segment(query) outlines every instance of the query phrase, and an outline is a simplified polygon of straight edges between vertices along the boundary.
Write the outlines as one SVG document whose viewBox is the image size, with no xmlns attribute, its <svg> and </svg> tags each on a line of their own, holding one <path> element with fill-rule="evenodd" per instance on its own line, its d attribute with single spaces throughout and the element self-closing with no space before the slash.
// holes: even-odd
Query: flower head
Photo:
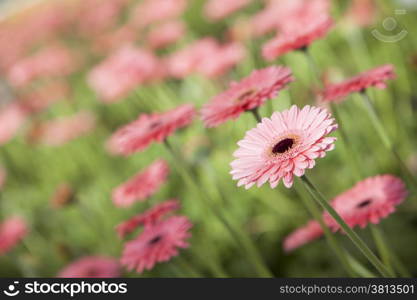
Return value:
<svg viewBox="0 0 417 300">
<path fill-rule="evenodd" d="M 306 106 L 301 110 L 294 104 L 290 109 L 280 112 L 276 112 L 269 118 L 263 118 L 261 123 L 247 132 L 245 138 L 238 142 L 239 148 L 234 154 L 235 160 L 231 163 L 233 179 L 238 181 L 238 186 L 244 185 L 248 189 L 255 184 L 259 187 L 269 181 L 272 188 L 276 187 L 281 179 L 286 187 L 291 187 L 293 183 L 293 176 L 303 176 L 306 168 L 312 168 L 315 164 L 315 159 L 324 157 L 327 151 L 334 149 L 335 137 L 326 136 L 338 128 L 328 111 L 316 107 Z"/>
<path fill-rule="evenodd" d="M 26 109 L 23 108 L 23 106 L 16 103 L 10 103 L 3 107 L 0 111 L 0 146 L 8 142 L 14 137 L 25 122 L 28 114 Z"/>
<path fill-rule="evenodd" d="M 4 254 L 8 252 L 15 246 L 27 235 L 28 231 L 27 225 L 25 220 L 18 216 L 14 216 L 7 219 L 0 224 L 0 255 Z"/>
<path fill-rule="evenodd" d="M 251 0 L 230 0 L 226 1 L 220 0 L 210 0 L 206 2 L 204 8 L 204 12 L 207 17 L 211 20 L 220 20 L 225 18 L 235 12 L 243 8 L 249 4 Z"/>
<path fill-rule="evenodd" d="M 124 126 L 116 131 L 110 138 L 107 144 L 108 149 L 112 154 L 128 155 L 138 151 L 142 151 L 154 142 L 162 142 L 177 130 L 190 124 L 195 116 L 195 110 L 193 105 L 189 104 L 184 104 L 172 110 L 163 113 L 145 114 L 141 114 L 137 120 Z"/>
<path fill-rule="evenodd" d="M 180 205 L 179 201 L 175 199 L 172 199 L 156 205 L 151 208 L 143 213 L 139 214 L 120 224 L 116 228 L 117 234 L 118 232 L 119 237 L 123 238 L 128 234 L 134 231 L 137 227 L 141 225 L 148 226 L 152 226 L 156 224 L 156 223 L 160 221 L 170 213 L 179 209 Z"/>
<path fill-rule="evenodd" d="M 178 254 L 178 248 L 186 248 L 190 245 L 185 241 L 191 236 L 189 230 L 192 226 L 191 222 L 185 216 L 173 216 L 165 220 L 150 226 L 145 227 L 143 232 L 135 239 L 126 243 L 122 254 L 121 263 L 126 266 L 129 270 L 135 269 L 138 273 L 142 273 L 145 269 L 148 270 L 152 269 L 156 263 L 167 261 Z"/>
<path fill-rule="evenodd" d="M 380 176 L 371 177 L 359 182 L 352 188 L 343 193 L 332 200 L 331 204 L 336 211 L 350 227 L 359 226 L 363 228 L 369 223 L 377 224 L 381 219 L 386 217 L 395 211 L 395 207 L 401 203 L 405 198 L 407 194 L 405 185 L 401 179 L 391 175 L 378 175 Z M 324 214 L 326 222 L 332 229 L 336 230 L 340 229 L 338 223 L 327 213 Z"/>
<path fill-rule="evenodd" d="M 73 262 L 69 265 L 64 268 L 58 275 L 58 277 L 63 278 L 115 278 L 120 276 L 120 267 L 116 259 L 100 256 L 88 256 L 79 259 Z"/>
<path fill-rule="evenodd" d="M 322 101 L 329 102 L 337 102 L 341 101 L 352 93 L 361 92 L 365 90 L 370 87 L 375 87 L 381 89 L 387 88 L 386 81 L 395 78 L 394 65 L 387 64 L 367 71 L 360 74 L 352 78 L 347 80 L 340 83 L 328 85 L 321 94 Z"/>
<path fill-rule="evenodd" d="M 290 252 L 306 244 L 319 238 L 323 235 L 323 230 L 320 225 L 317 221 L 310 221 L 305 225 L 297 229 L 285 238 L 283 245 L 283 247 L 286 252 Z"/>
<path fill-rule="evenodd" d="M 176 42 L 184 36 L 185 30 L 185 26 L 184 22 L 177 20 L 171 21 L 161 24 L 154 28 L 150 31 L 147 37 L 148 42 L 151 48 L 156 49 L 162 48 L 172 44 Z"/>
<path fill-rule="evenodd" d="M 163 160 L 157 160 L 145 169 L 137 174 L 131 179 L 125 183 L 122 184 L 113 190 L 112 198 L 115 205 L 121 207 L 127 207 L 132 205 L 136 201 L 143 201 L 155 193 L 161 186 L 165 182 L 169 172 L 169 168 L 167 163 Z"/>
<path fill-rule="evenodd" d="M 254 109 L 262 105 L 269 99 L 275 97 L 280 90 L 293 80 L 291 69 L 280 66 L 272 66 L 262 69 L 253 71 L 249 76 L 237 83 L 232 83 L 229 89 L 217 96 L 202 108 L 201 113 L 203 121 L 207 127 L 215 127 L 229 120 L 239 117 L 243 112 Z"/>
</svg>

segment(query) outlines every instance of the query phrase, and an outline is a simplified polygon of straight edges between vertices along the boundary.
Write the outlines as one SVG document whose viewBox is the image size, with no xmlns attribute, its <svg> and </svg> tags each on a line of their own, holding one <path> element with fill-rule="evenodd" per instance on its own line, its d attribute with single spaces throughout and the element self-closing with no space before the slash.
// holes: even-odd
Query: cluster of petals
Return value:
<svg viewBox="0 0 417 300">
<path fill-rule="evenodd" d="M 136 272 L 141 273 L 145 270 L 149 270 L 153 268 L 156 263 L 165 262 L 178 255 L 181 248 L 186 248 L 189 246 L 187 239 L 191 237 L 191 233 L 189 231 L 193 224 L 184 216 L 172 216 L 151 226 L 145 226 L 143 231 L 134 239 L 125 244 L 121 259 L 121 264 L 125 266 L 130 270 L 136 270 Z"/>
<path fill-rule="evenodd" d="M 286 252 L 290 252 L 298 248 L 323 236 L 323 230 L 319 222 L 315 221 L 309 221 L 307 224 L 297 229 L 291 233 L 285 238 L 283 243 L 283 247 Z"/>
<path fill-rule="evenodd" d="M 357 226 L 364 228 L 368 223 L 377 224 L 382 219 L 386 217 L 395 211 L 397 205 L 401 204 L 407 196 L 407 191 L 404 182 L 399 178 L 389 174 L 385 174 L 368 178 L 359 182 L 352 188 L 339 195 L 331 201 L 331 205 L 336 211 L 351 228 Z M 340 229 L 338 224 L 327 212 L 323 215 L 329 227 L 336 231 Z"/>
<path fill-rule="evenodd" d="M 161 113 L 141 114 L 138 119 L 128 124 L 123 126 L 114 133 L 109 139 L 107 143 L 107 148 L 110 153 L 117 155 L 129 155 L 136 152 L 145 150 L 148 146 L 154 142 L 162 142 L 177 130 L 190 124 L 194 118 L 196 114 L 194 106 L 190 104 L 183 104 L 171 110 Z"/>
<path fill-rule="evenodd" d="M 10 141 L 14 137 L 25 122 L 27 118 L 28 114 L 27 110 L 19 103 L 11 102 L 0 109 L 0 146 Z"/>
<path fill-rule="evenodd" d="M 276 112 L 269 118 L 265 118 L 254 128 L 246 132 L 245 138 L 238 142 L 239 148 L 233 154 L 236 159 L 231 163 L 233 180 L 238 180 L 238 186 L 244 185 L 247 189 L 256 184 L 259 187 L 268 181 L 274 189 L 282 178 L 285 187 L 291 187 L 293 183 L 293 176 L 303 176 L 307 168 L 313 168 L 315 164 L 315 159 L 324 157 L 327 151 L 334 149 L 335 137 L 327 137 L 330 133 L 337 129 L 337 125 L 327 110 L 307 105 L 301 109 L 294 105 L 290 109 L 280 112 Z"/>
<path fill-rule="evenodd" d="M 117 260 L 113 258 L 102 256 L 87 256 L 79 259 L 73 262 L 60 271 L 57 277 L 62 278 L 115 278 L 120 277 L 120 266 Z"/>
<path fill-rule="evenodd" d="M 152 49 L 156 49 L 163 48 L 167 46 L 175 43 L 183 37 L 185 33 L 185 25 L 183 21 L 177 20 L 172 20 L 174 21 L 169 21 L 165 23 L 157 25 L 157 26 L 151 29 L 147 36 L 147 43 Z"/>
<path fill-rule="evenodd" d="M 204 7 L 204 12 L 207 18 L 214 21 L 223 19 L 227 17 L 233 13 L 243 8 L 249 4 L 252 0 L 230 0 L 226 1 L 220 0 L 208 0 Z"/>
<path fill-rule="evenodd" d="M 37 124 L 35 124 L 29 134 L 30 141 L 51 146 L 61 146 L 73 140 L 90 132 L 95 128 L 96 122 L 95 116 L 90 112 L 84 110 L 73 115 L 64 117 L 60 117 L 56 119 Z"/>
<path fill-rule="evenodd" d="M 107 102 L 113 102 L 119 100 L 139 85 L 147 81 L 161 77 L 162 74 L 161 65 L 157 57 L 151 52 L 131 46 L 124 46 L 93 68 L 88 75 L 88 82 L 90 86 L 97 94 L 102 101 Z"/>
<path fill-rule="evenodd" d="M 239 82 L 233 82 L 229 89 L 215 97 L 201 109 L 201 115 L 204 122 L 207 127 L 215 127 L 229 120 L 238 118 L 243 112 L 255 109 L 261 106 L 269 99 L 276 97 L 279 91 L 285 87 L 289 83 L 294 80 L 290 68 L 279 66 L 272 66 L 262 69 L 253 71 L 250 75 Z"/>
<path fill-rule="evenodd" d="M 157 160 L 145 169 L 141 171 L 132 178 L 114 189 L 112 195 L 113 203 L 119 207 L 128 207 L 137 201 L 143 201 L 158 191 L 161 186 L 166 180 L 169 173 L 169 165 L 163 160 Z"/>
<path fill-rule="evenodd" d="M 26 236 L 28 232 L 28 228 L 26 222 L 23 218 L 16 216 L 12 216 L 3 221 L 0 225 L 0 256 L 10 251 L 14 247 Z"/>
<path fill-rule="evenodd" d="M 371 87 L 375 87 L 379 89 L 383 89 L 387 87 L 386 81 L 393 79 L 396 77 L 394 69 L 394 66 L 390 64 L 386 64 L 364 72 L 354 77 L 340 83 L 332 84 L 327 85 L 321 93 L 321 100 L 325 102 L 340 102 L 353 93 L 362 92 Z"/>
<path fill-rule="evenodd" d="M 175 199 L 172 199 L 158 204 L 141 214 L 134 216 L 126 221 L 123 222 L 116 227 L 116 230 L 119 237 L 122 238 L 134 231 L 134 230 L 140 226 L 153 226 L 167 216 L 167 214 L 171 213 L 179 209 L 180 205 L 179 201 Z"/>
</svg>

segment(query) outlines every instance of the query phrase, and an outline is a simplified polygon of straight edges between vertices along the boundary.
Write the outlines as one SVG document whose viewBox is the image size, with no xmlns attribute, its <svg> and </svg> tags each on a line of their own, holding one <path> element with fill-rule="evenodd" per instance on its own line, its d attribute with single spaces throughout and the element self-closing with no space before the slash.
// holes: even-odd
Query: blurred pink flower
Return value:
<svg viewBox="0 0 417 300">
<path fill-rule="evenodd" d="M 194 106 L 190 104 L 184 104 L 169 111 L 161 113 L 145 114 L 140 115 L 138 119 L 118 129 L 109 139 L 107 145 L 108 150 L 113 154 L 124 155 L 128 155 L 146 149 L 152 142 L 162 142 L 177 130 L 190 124 L 196 114 Z"/>
<path fill-rule="evenodd" d="M 32 81 L 41 77 L 58 76 L 64 76 L 73 72 L 77 64 L 76 59 L 72 52 L 63 46 L 55 45 L 42 49 L 33 55 L 24 58 L 15 63 L 10 69 L 8 73 L 8 79 L 13 86 L 20 87 L 25 85 Z"/>
<path fill-rule="evenodd" d="M 185 32 L 185 26 L 184 22 L 177 20 L 169 21 L 165 23 L 158 25 L 150 30 L 149 35 L 148 33 L 147 39 L 148 43 L 151 48 L 156 49 L 163 48 L 169 45 L 173 44 L 179 40 L 184 36 Z"/>
<path fill-rule="evenodd" d="M 345 16 L 347 20 L 352 22 L 359 26 L 364 27 L 372 25 L 375 22 L 377 13 L 377 8 L 376 4 L 374 0 L 352 0 L 349 8 Z"/>
<path fill-rule="evenodd" d="M 169 165 L 163 160 L 157 160 L 126 182 L 114 189 L 112 195 L 113 203 L 119 207 L 128 207 L 137 201 L 143 201 L 158 191 L 162 184 L 166 181 L 169 171 Z"/>
<path fill-rule="evenodd" d="M 263 104 L 269 99 L 273 98 L 289 83 L 294 80 L 290 69 L 280 66 L 272 66 L 262 69 L 253 71 L 250 75 L 239 82 L 233 82 L 228 90 L 215 97 L 201 109 L 201 115 L 206 127 L 215 127 L 229 120 L 238 118 L 243 112 L 255 109 Z"/>
<path fill-rule="evenodd" d="M 128 234 L 132 232 L 141 225 L 148 226 L 152 226 L 163 219 L 168 214 L 179 209 L 180 205 L 179 201 L 175 199 L 171 199 L 161 203 L 157 204 L 143 213 L 138 215 L 134 216 L 126 221 L 123 222 L 116 227 L 116 230 L 120 238 L 124 238 Z"/>
<path fill-rule="evenodd" d="M 284 239 L 283 246 L 285 252 L 290 252 L 302 246 L 323 236 L 323 231 L 320 225 L 317 221 L 310 221 L 305 225 L 297 229 L 290 234 Z"/>
<path fill-rule="evenodd" d="M 340 83 L 333 84 L 327 85 L 322 93 L 321 91 L 321 100 L 327 102 L 339 102 L 343 100 L 352 93 L 361 92 L 365 90 L 370 87 L 375 87 L 381 89 L 385 89 L 387 86 L 386 81 L 392 79 L 396 77 L 394 70 L 394 66 L 390 64 L 386 64 L 364 72 L 352 78 L 347 80 Z"/>
<path fill-rule="evenodd" d="M 185 241 L 192 236 L 189 231 L 192 225 L 188 218 L 183 216 L 173 216 L 165 220 L 154 224 L 154 225 L 145 227 L 143 232 L 135 239 L 126 243 L 123 252 L 121 259 L 121 263 L 131 270 L 135 269 L 137 273 L 142 273 L 143 271 L 152 269 L 156 263 L 168 261 L 173 257 L 178 255 L 178 248 L 186 248 L 190 245 Z"/>
<path fill-rule="evenodd" d="M 142 49 L 131 46 L 124 46 L 92 69 L 88 75 L 88 82 L 90 86 L 98 95 L 103 102 L 113 102 L 119 100 L 141 84 L 153 80 L 162 76 L 162 72 L 160 63 L 157 57 L 152 53 Z"/>
<path fill-rule="evenodd" d="M 23 107 L 23 106 L 17 103 L 10 103 L 0 109 L 0 146 L 8 142 L 14 137 L 25 122 L 27 118 L 27 111 Z"/>
<path fill-rule="evenodd" d="M 61 146 L 72 140 L 73 140 L 90 132 L 95 128 L 96 119 L 93 113 L 86 111 L 82 111 L 73 115 L 65 117 L 62 117 L 42 123 L 36 124 L 30 133 L 29 139 L 33 142 L 37 142 L 51 146 Z"/>
<path fill-rule="evenodd" d="M 8 252 L 15 246 L 27 235 L 28 231 L 27 225 L 24 219 L 18 216 L 14 216 L 6 219 L 0 225 L 0 256 Z"/>
<path fill-rule="evenodd" d="M 87 256 L 74 261 L 70 264 L 60 271 L 57 277 L 62 278 L 115 278 L 120 277 L 120 268 L 119 264 L 116 259 L 111 258 L 102 256 Z"/>
<path fill-rule="evenodd" d="M 93 51 L 99 54 L 105 54 L 110 53 L 124 46 L 133 44 L 139 35 L 134 28 L 129 25 L 124 25 L 113 30 L 97 36 L 94 38 L 92 47 Z"/>
<path fill-rule="evenodd" d="M 331 205 L 350 227 L 359 226 L 363 228 L 369 223 L 377 224 L 381 219 L 386 217 L 395 211 L 395 207 L 403 202 L 407 195 L 407 191 L 404 183 L 400 178 L 387 174 L 370 177 L 357 183 L 354 187 L 341 194 L 331 201 Z M 324 216 L 327 224 L 335 231 L 340 228 L 337 222 L 326 212 Z"/>
<path fill-rule="evenodd" d="M 131 23 L 140 28 L 159 22 L 166 22 L 167 20 L 174 19 L 180 16 L 185 10 L 187 6 L 187 0 L 144 0 L 137 5 L 133 10 L 131 16 Z"/>
<path fill-rule="evenodd" d="M 334 149 L 335 137 L 326 136 L 337 129 L 337 125 L 327 110 L 306 105 L 301 111 L 297 106 L 293 105 L 290 109 L 280 112 L 275 112 L 271 118 L 263 118 L 256 128 L 247 131 L 245 138 L 238 142 L 239 148 L 233 155 L 236 159 L 231 163 L 233 179 L 238 181 L 238 186 L 245 185 L 246 190 L 256 184 L 258 188 L 269 180 L 271 188 L 275 188 L 281 179 L 287 188 L 291 187 L 293 183 L 293 176 L 302 176 L 307 168 L 313 168 L 315 164 L 315 159 L 324 157 L 326 152 Z"/>
<path fill-rule="evenodd" d="M 207 17 L 211 20 L 218 20 L 223 19 L 235 12 L 243 8 L 249 4 L 251 0 L 230 0 L 226 1 L 222 0 L 208 0 L 204 7 L 204 12 Z"/>
</svg>

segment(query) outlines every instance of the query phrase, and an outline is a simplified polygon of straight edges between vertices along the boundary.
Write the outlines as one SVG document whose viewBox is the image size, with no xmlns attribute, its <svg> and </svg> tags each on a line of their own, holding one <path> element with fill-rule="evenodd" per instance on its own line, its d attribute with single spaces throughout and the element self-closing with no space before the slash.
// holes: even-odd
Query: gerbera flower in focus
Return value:
<svg viewBox="0 0 417 300">
<path fill-rule="evenodd" d="M 140 28 L 159 22 L 177 18 L 183 13 L 187 6 L 187 0 L 146 0 L 139 3 L 133 10 L 130 19 L 130 23 Z"/>
<path fill-rule="evenodd" d="M 320 225 L 317 221 L 309 221 L 306 225 L 302 227 L 297 229 L 286 237 L 284 240 L 283 247 L 286 252 L 290 252 L 302 246 L 323 236 L 323 230 Z"/>
<path fill-rule="evenodd" d="M 341 194 L 332 200 L 331 204 L 336 211 L 350 227 L 359 226 L 363 228 L 369 223 L 377 224 L 383 218 L 394 212 L 397 205 L 401 204 L 407 195 L 407 191 L 404 183 L 400 178 L 390 175 L 378 175 L 380 176 L 370 177 L 357 183 L 354 187 Z M 340 225 L 327 213 L 324 214 L 327 225 L 334 230 L 338 230 Z"/>
<path fill-rule="evenodd" d="M 73 262 L 67 266 L 59 273 L 57 277 L 62 278 L 115 278 L 120 277 L 120 268 L 119 264 L 116 259 L 111 258 L 102 256 L 88 256 L 79 259 Z"/>
<path fill-rule="evenodd" d="M 230 0 L 226 1 L 220 0 L 208 0 L 204 7 L 204 12 L 208 19 L 215 21 L 216 20 L 220 20 L 225 18 L 235 12 L 243 8 L 249 4 L 251 0 Z"/>
<path fill-rule="evenodd" d="M 280 66 L 272 66 L 262 69 L 253 71 L 249 76 L 237 83 L 233 82 L 228 90 L 213 98 L 208 104 L 204 105 L 201 111 L 202 119 L 207 127 L 215 127 L 229 120 L 239 117 L 243 112 L 255 109 L 264 104 L 267 100 L 275 97 L 280 90 L 293 80 L 291 69 Z"/>
<path fill-rule="evenodd" d="M 148 44 L 151 48 L 156 49 L 163 48 L 169 45 L 173 44 L 183 37 L 185 33 L 185 26 L 184 22 L 177 20 L 171 21 L 161 24 L 156 27 L 151 29 L 147 37 Z"/>
<path fill-rule="evenodd" d="M 14 216 L 8 218 L 0 224 L 0 256 L 8 252 L 15 246 L 27 235 L 28 231 L 27 225 L 25 220 L 18 216 Z"/>
<path fill-rule="evenodd" d="M 90 132 L 95 128 L 95 116 L 91 112 L 83 111 L 68 117 L 63 117 L 59 118 L 35 125 L 29 133 L 29 141 L 45 144 L 51 146 L 60 146 L 66 143 Z"/>
<path fill-rule="evenodd" d="M 392 79 L 396 77 L 394 70 L 394 66 L 390 64 L 386 64 L 362 73 L 352 78 L 347 80 L 340 83 L 332 84 L 328 85 L 321 94 L 322 101 L 329 102 L 338 102 L 342 100 L 351 94 L 357 92 L 361 92 L 365 90 L 370 87 L 375 87 L 381 89 L 383 89 L 387 87 L 386 81 Z"/>
<path fill-rule="evenodd" d="M 187 217 L 181 216 L 173 216 L 165 220 L 150 226 L 145 227 L 143 232 L 135 239 L 125 244 L 121 260 L 122 265 L 124 265 L 130 270 L 135 269 L 138 273 L 142 273 L 143 271 L 152 269 L 156 263 L 168 261 L 173 257 L 178 255 L 178 250 L 181 248 L 186 248 L 190 245 L 185 241 L 192 236 L 189 231 L 192 226 L 192 224 Z"/>
<path fill-rule="evenodd" d="M 152 142 L 162 142 L 177 130 L 190 124 L 192 121 L 196 113 L 193 105 L 189 104 L 184 104 L 169 111 L 161 113 L 145 114 L 141 114 L 138 119 L 118 129 L 110 138 L 107 143 L 107 148 L 112 154 L 127 155 L 146 149 Z"/>
<path fill-rule="evenodd" d="M 293 176 L 303 176 L 306 168 L 312 168 L 315 164 L 315 159 L 324 157 L 326 152 L 334 149 L 335 137 L 326 136 L 337 129 L 337 125 L 327 110 L 310 106 L 306 106 L 301 110 L 294 104 L 290 109 L 280 112 L 276 112 L 269 118 L 263 118 L 261 123 L 247 132 L 245 138 L 238 142 L 239 148 L 234 154 L 235 160 L 231 163 L 233 179 L 238 181 L 238 187 L 243 185 L 248 189 L 255 184 L 259 187 L 269 181 L 272 188 L 276 187 L 281 179 L 286 187 L 291 187 L 293 183 Z"/>
<path fill-rule="evenodd" d="M 152 53 L 142 49 L 136 48 L 132 46 L 124 46 L 93 68 L 88 75 L 88 82 L 90 86 L 97 94 L 102 102 L 114 102 L 119 100 L 141 84 L 162 77 L 161 65 L 158 58 Z"/>
<path fill-rule="evenodd" d="M 163 219 L 168 214 L 177 210 L 180 208 L 180 204 L 178 200 L 172 199 L 158 204 L 154 206 L 148 210 L 125 221 L 117 226 L 116 229 L 119 237 L 123 238 L 128 234 L 134 231 L 137 227 L 141 225 L 148 226 L 152 226 Z"/>
<path fill-rule="evenodd" d="M 163 160 L 157 160 L 125 183 L 122 184 L 113 190 L 112 196 L 113 202 L 116 206 L 123 207 L 131 206 L 135 201 L 143 201 L 158 191 L 162 184 L 165 182 L 169 172 L 169 165 Z"/>
<path fill-rule="evenodd" d="M 17 103 L 10 103 L 0 109 L 0 145 L 4 144 L 11 140 L 17 133 L 24 123 L 26 121 L 28 113 L 23 107 L 23 106 Z"/>
</svg>

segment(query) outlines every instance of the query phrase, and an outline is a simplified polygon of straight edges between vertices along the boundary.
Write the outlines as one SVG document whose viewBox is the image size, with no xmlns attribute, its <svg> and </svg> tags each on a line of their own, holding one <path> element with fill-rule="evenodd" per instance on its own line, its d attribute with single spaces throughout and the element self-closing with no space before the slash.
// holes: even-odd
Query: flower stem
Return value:
<svg viewBox="0 0 417 300">
<path fill-rule="evenodd" d="M 301 178 L 307 189 L 318 203 L 331 215 L 341 228 L 351 240 L 354 244 L 370 262 L 380 273 L 383 277 L 392 277 L 393 275 L 384 265 L 378 258 L 369 248 L 363 240 L 348 226 L 340 216 L 326 200 L 320 192 L 304 174 Z"/>
<path fill-rule="evenodd" d="M 228 231 L 238 244 L 245 252 L 260 277 L 272 277 L 272 274 L 264 263 L 260 254 L 256 247 L 248 235 L 243 231 L 239 225 L 235 224 L 231 218 L 223 212 L 218 209 L 205 191 L 200 188 L 200 186 L 196 180 L 194 175 L 191 170 L 187 167 L 188 165 L 185 160 L 171 145 L 166 139 L 164 143 L 166 147 L 174 159 L 174 163 L 183 178 L 187 183 L 190 186 L 194 189 L 196 195 L 198 195 L 206 207 L 208 207 Z"/>
<path fill-rule="evenodd" d="M 262 119 L 259 113 L 258 108 L 255 108 L 249 111 L 253 114 L 253 115 L 256 121 L 259 123 L 263 120 Z"/>
</svg>

